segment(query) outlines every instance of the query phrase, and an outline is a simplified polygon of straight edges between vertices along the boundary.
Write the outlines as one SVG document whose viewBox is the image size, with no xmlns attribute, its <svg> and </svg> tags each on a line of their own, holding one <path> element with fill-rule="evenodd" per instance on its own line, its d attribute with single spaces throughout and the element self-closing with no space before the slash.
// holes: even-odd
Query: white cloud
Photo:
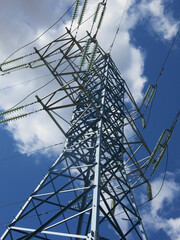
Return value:
<svg viewBox="0 0 180 240">
<path fill-rule="evenodd" d="M 170 218 L 167 222 L 167 223 L 169 226 L 167 230 L 167 232 L 168 236 L 172 239 L 180 240 L 180 218 L 176 218 L 174 219 Z"/>
<path fill-rule="evenodd" d="M 153 215 L 157 215 L 158 214 L 158 210 L 162 210 L 160 209 L 163 208 L 164 204 L 167 203 L 167 204 L 171 203 L 174 198 L 175 198 L 177 194 L 180 190 L 180 188 L 177 184 L 173 179 L 166 180 L 164 186 L 161 192 L 151 203 L 152 213 Z M 152 188 L 154 193 L 158 192 L 158 191 L 160 188 L 162 183 L 162 179 L 156 179 L 152 184 Z"/>
<path fill-rule="evenodd" d="M 143 74 L 144 68 L 144 55 L 141 49 L 133 45 L 131 41 L 131 30 L 135 28 L 139 22 L 145 19 L 149 19 L 149 24 L 156 33 L 161 34 L 164 39 L 169 39 L 174 35 L 177 28 L 177 22 L 170 13 L 165 14 L 165 5 L 163 0 L 152 1 L 144 0 L 139 3 L 134 0 L 129 0 L 126 13 L 124 15 L 117 38 L 112 51 L 112 56 L 114 60 L 121 72 L 123 77 L 127 82 L 136 100 L 141 101 L 143 94 L 142 94 L 144 85 L 147 80 Z M 65 11 L 72 1 L 68 1 L 66 6 L 63 2 L 58 3 L 54 0 L 53 2 L 46 0 L 42 2 L 32 1 L 25 1 L 20 0 L 15 5 L 13 0 L 5 0 L 1 6 L 0 13 L 0 22 L 3 23 L 0 27 L 1 34 L 0 45 L 0 53 L 1 51 L 0 63 L 11 53 L 19 47 L 34 39 L 54 22 Z M 63 138 L 58 129 L 47 115 L 40 113 L 31 117 L 11 123 L 7 129 L 12 132 L 13 137 L 17 143 L 17 145 L 22 152 L 55 143 L 56 141 L 61 142 Z M 106 50 L 110 47 L 116 30 L 117 30 L 118 22 L 122 15 L 125 5 L 125 1 L 117 0 L 109 1 L 100 33 L 98 36 L 98 40 L 101 46 Z M 14 88 L 1 92 L 0 108 L 5 110 L 12 106 L 31 92 L 47 82 L 47 78 L 32 82 L 26 85 L 20 85 Z M 47 70 L 42 69 L 41 72 L 35 71 L 24 71 L 15 73 L 1 77 L 1 88 L 14 84 L 39 76 L 47 74 Z M 70 27 L 67 16 L 57 27 L 52 29 L 37 42 L 15 55 L 18 56 L 31 52 L 34 46 L 41 46 L 62 34 L 62 30 L 67 22 Z M 88 2 L 88 8 L 85 16 L 88 17 L 95 11 L 97 0 L 92 0 Z M 53 83 L 37 93 L 43 96 L 50 90 L 57 86 Z M 33 94 L 25 103 L 31 102 L 36 100 Z M 81 27 L 85 31 L 89 25 L 89 21 Z M 67 109 L 63 115 L 70 115 Z M 157 23 L 157 28 L 153 27 L 153 23 Z"/>
<path fill-rule="evenodd" d="M 180 217 L 174 218 L 171 217 L 169 211 L 171 208 L 174 200 L 179 197 L 180 193 L 180 187 L 178 183 L 174 180 L 173 174 L 169 173 L 168 172 L 167 177 L 167 178 L 161 191 L 155 199 L 153 199 L 147 207 L 143 210 L 142 215 L 143 221 L 145 225 L 145 228 L 150 230 L 153 231 L 163 230 L 170 239 L 175 240 L 179 240 L 180 232 Z M 152 185 L 153 195 L 154 195 L 158 192 L 160 188 L 162 183 L 162 178 L 158 178 L 153 181 L 151 185 Z"/>
<path fill-rule="evenodd" d="M 176 33 L 178 28 L 179 22 L 173 18 L 172 13 L 173 12 L 167 11 L 166 10 L 166 3 L 171 1 L 163 0 L 142 0 L 140 4 L 136 7 L 138 12 L 141 16 L 141 20 L 144 21 L 144 19 L 148 19 L 149 20 L 149 24 L 148 25 L 150 29 L 151 30 L 166 40 L 170 40 Z"/>
</svg>

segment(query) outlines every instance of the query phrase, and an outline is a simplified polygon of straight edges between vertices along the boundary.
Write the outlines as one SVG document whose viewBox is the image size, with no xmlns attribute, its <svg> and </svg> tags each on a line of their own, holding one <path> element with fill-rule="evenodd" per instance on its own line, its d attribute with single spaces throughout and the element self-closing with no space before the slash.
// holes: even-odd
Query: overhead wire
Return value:
<svg viewBox="0 0 180 240">
<path fill-rule="evenodd" d="M 0 159 L 0 162 L 2 162 L 13 159 L 17 158 L 22 157 L 25 155 L 27 155 L 41 151 L 46 150 L 51 148 L 56 147 L 65 143 L 66 142 L 58 142 L 60 143 L 55 143 L 55 144 L 44 147 L 30 151 L 23 153 L 22 153 L 8 157 Z"/>
<path fill-rule="evenodd" d="M 39 102 L 37 100 L 33 102 L 27 104 L 23 106 L 17 107 L 18 106 L 23 102 L 29 97 L 36 92 L 42 89 L 49 84 L 55 80 L 55 78 L 52 79 L 48 82 L 46 83 L 42 86 L 35 90 L 29 94 L 24 98 L 12 107 L 7 110 L 6 110 L 2 112 L 0 112 L 0 117 L 5 115 L 10 114 L 23 109 L 24 108 L 35 104 Z M 0 119 L 0 124 L 8 123 L 8 122 L 24 118 L 25 117 L 26 117 L 35 113 L 37 113 L 44 110 L 42 107 L 41 109 L 40 109 L 25 113 L 14 116 L 8 117 L 1 120 Z"/>
<path fill-rule="evenodd" d="M 121 25 L 126 11 L 128 3 L 128 0 L 126 0 L 126 5 L 125 3 L 124 9 L 119 22 L 118 27 L 115 34 L 112 42 L 109 48 L 108 52 L 111 53 L 113 47 L 115 42 L 120 29 L 120 27 Z"/>
<path fill-rule="evenodd" d="M 65 16 L 71 9 L 74 5 L 76 1 L 74 1 L 71 5 L 59 19 L 48 28 L 41 34 L 35 39 L 32 41 L 24 45 L 16 50 L 6 58 L 2 64 L 4 64 L 9 58 L 22 49 L 30 45 L 38 40 L 46 33 L 52 28 L 65 17 Z"/>
<path fill-rule="evenodd" d="M 179 27 L 171 44 L 168 51 L 164 61 L 160 70 L 160 71 L 157 76 L 155 82 L 153 86 L 156 90 L 157 89 L 159 78 L 161 77 L 162 73 L 165 68 L 165 64 L 166 65 L 171 52 L 172 52 L 172 50 L 178 37 L 179 31 L 180 31 L 180 27 Z M 156 94 L 158 93 L 155 91 L 153 98 L 150 104 L 149 112 L 148 114 L 146 127 L 149 122 L 150 117 L 151 115 L 152 109 Z M 144 113 L 141 115 L 144 116 L 148 106 L 146 106 L 144 110 Z M 142 103 L 139 109 L 141 109 L 143 105 L 143 101 Z"/>
<path fill-rule="evenodd" d="M 12 68 L 14 69 L 11 71 L 15 72 L 13 71 L 19 71 L 17 70 L 21 69 L 21 70 L 28 67 L 28 65 L 29 67 L 31 63 L 26 63 L 28 64 L 23 64 L 22 68 L 20 65 L 19 67 L 21 68 L 16 68 L 16 66 Z M 96 12 L 93 13 L 93 14 L 88 17 L 88 18 L 81 22 L 83 23 L 79 24 L 82 25 L 85 23 L 94 16 Z M 0 65 L 0 70 L 2 70 L 1 67 L 3 64 L 7 64 L 6 63 L 5 61 L 16 52 L 19 51 L 20 49 L 18 50 L 18 49 L 13 53 L 1 64 Z M 35 52 L 32 53 L 27 55 L 26 55 L 22 57 L 17 58 L 17 60 L 23 58 L 24 58 L 30 55 L 35 54 Z M 6 72 L 0 75 L 1 76 L 5 76 L 3 75 L 8 74 L 11 72 Z M 72 32 L 73 32 L 77 30 L 78 30 L 78 26 L 71 31 Z M 57 42 L 55 42 L 54 45 L 49 48 L 49 49 L 53 47 L 53 46 L 57 44 Z M 43 63 L 42 65 L 36 66 L 39 67 L 40 67 L 44 66 Z M 51 43 L 53 43 L 52 41 Z M 34 62 L 33 60 L 32 62 Z M 35 66 L 34 68 L 36 68 Z"/>
<path fill-rule="evenodd" d="M 74 2 L 70 7 L 63 15 L 64 16 L 60 16 L 62 17 L 60 18 L 52 25 L 44 32 L 34 40 L 23 46 L 19 48 L 6 58 L 2 64 L 0 64 L 0 68 L 2 71 L 1 66 L 5 64 L 6 64 L 6 62 L 10 57 L 23 48 L 24 48 L 29 45 L 33 43 L 43 36 L 43 35 L 58 23 L 68 12 L 72 8 L 76 1 L 74 1 Z M 32 53 L 21 57 L 20 57 L 14 60 L 11 61 L 13 61 L 18 60 L 24 58 L 33 54 L 35 54 L 35 52 Z M 84 21 L 81 21 L 83 22 L 79 25 L 82 25 L 92 17 L 96 14 L 94 13 Z M 23 64 L 21 68 L 21 69 L 29 67 L 27 65 L 29 64 Z M 6 74 L 8 74 L 11 72 L 7 72 L 0 75 L 3 76 Z M 71 32 L 75 32 L 73 31 L 78 30 L 78 27 L 77 27 Z M 16 67 L 13 67 L 14 70 L 12 71 L 17 71 Z"/>
<path fill-rule="evenodd" d="M 0 88 L 0 91 L 2 91 L 12 88 L 25 84 L 29 83 L 33 81 L 47 77 L 51 75 L 52 74 L 49 74 L 45 75 L 38 77 L 28 80 L 22 82 L 12 85 L 8 86 L 4 88 Z"/>
<path fill-rule="evenodd" d="M 169 156 L 168 145 L 166 146 L 167 154 L 166 152 L 167 156 L 165 166 L 164 172 L 163 176 L 162 183 L 159 190 L 154 196 L 155 197 L 152 197 L 151 201 L 157 197 L 160 193 L 164 185 L 167 173 L 168 164 L 169 160 Z M 180 110 L 179 110 L 176 116 L 175 117 L 175 118 L 170 128 L 171 133 L 173 131 L 175 127 L 177 122 L 180 115 Z M 142 206 L 149 202 L 149 200 L 139 205 L 138 207 Z"/>
<path fill-rule="evenodd" d="M 1 205 L 0 204 L 0 208 L 4 208 L 8 207 L 19 204 L 20 203 L 22 203 L 26 201 L 26 199 L 23 200 L 17 201 L 16 201 L 9 203 Z M 0 223 L 0 225 L 1 225 L 1 224 Z"/>
<path fill-rule="evenodd" d="M 177 39 L 180 29 L 180 27 L 179 27 L 173 40 L 171 44 L 167 54 L 163 63 L 160 71 L 157 77 L 155 83 L 155 87 L 157 85 L 158 81 L 161 76 L 166 64 L 172 50 Z"/>
<path fill-rule="evenodd" d="M 6 63 L 6 61 L 17 52 L 26 47 L 35 42 L 39 39 L 47 32 L 52 28 L 60 21 L 63 19 L 61 18 L 65 18 L 64 17 L 71 9 L 74 5 L 75 5 L 76 1 L 74 1 L 64 14 L 53 24 L 41 34 L 35 39 L 32 41 L 24 45 L 16 50 L 6 58 L 2 64 L 1 63 L 0 68 L 1 70 L 1 65 L 7 64 Z M 83 24 L 93 16 L 94 16 L 95 13 L 93 14 L 88 18 L 79 25 L 82 25 Z M 29 54 L 28 55 L 21 57 L 20 57 L 16 60 L 29 56 Z M 77 30 L 78 28 L 77 26 L 73 31 Z M 35 54 L 35 52 L 31 53 L 30 55 Z M 9 73 L 8 71 L 6 74 Z M 23 66 L 26 67 L 28 66 Z M 4 75 L 3 73 L 2 76 Z"/>
<path fill-rule="evenodd" d="M 53 79 L 44 85 L 34 91 L 29 94 L 15 105 L 9 109 L 7 110 L 10 110 L 14 108 L 20 104 L 24 101 L 34 93 L 39 90 L 41 89 L 50 83 L 55 79 L 53 77 Z M 95 12 L 91 15 L 81 23 L 81 25 L 88 21 L 88 20 L 94 16 L 96 12 Z M 74 32 L 76 30 L 77 30 L 78 27 L 77 27 L 71 31 Z M 9 55 L 8 59 L 10 57 Z M 7 59 L 4 61 L 5 62 Z M 34 102 L 35 103 L 38 101 Z M 18 51 L 17 49 L 16 51 Z"/>
<path fill-rule="evenodd" d="M 16 107 L 23 102 L 33 94 L 38 91 L 42 89 L 46 86 L 48 85 L 56 79 L 54 78 L 52 79 L 48 82 L 43 85 L 37 89 L 33 91 L 29 94 L 16 104 L 12 107 L 9 109 L 7 110 L 10 110 Z M 39 101 L 35 101 L 33 102 L 34 104 L 38 102 Z"/>
</svg>

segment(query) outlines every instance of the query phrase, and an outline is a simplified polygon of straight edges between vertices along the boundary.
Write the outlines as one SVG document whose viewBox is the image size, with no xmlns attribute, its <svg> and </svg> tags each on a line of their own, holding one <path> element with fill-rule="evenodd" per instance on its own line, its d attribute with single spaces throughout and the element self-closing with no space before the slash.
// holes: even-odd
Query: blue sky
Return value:
<svg viewBox="0 0 180 240">
<path fill-rule="evenodd" d="M 117 65 L 123 77 L 127 82 L 136 100 L 140 103 L 148 85 L 154 83 L 161 68 L 178 27 L 180 4 L 178 0 L 145 0 L 139 1 L 129 0 L 125 14 L 120 26 L 119 32 L 112 50 L 112 57 Z M 0 161 L 0 190 L 1 194 L 0 205 L 0 236 L 5 228 L 17 213 L 22 205 L 22 201 L 29 196 L 47 171 L 62 149 L 61 145 L 43 152 L 11 158 L 13 156 L 64 141 L 62 135 L 45 114 L 41 113 L 35 116 L 6 125 L 0 125 L 0 135 L 1 141 L 0 150 L 1 154 Z M 57 20 L 73 1 L 55 1 L 45 0 L 40 5 L 39 1 L 6 0 L 2 3 L 0 11 L 0 63 L 21 46 L 33 40 Z M 180 165 L 180 118 L 169 144 L 168 159 L 168 170 L 164 187 L 158 196 L 150 203 L 140 208 L 147 234 L 150 239 L 180 239 Z M 158 84 L 158 88 L 152 109 L 148 126 L 142 133 L 152 151 L 163 129 L 170 127 L 180 107 L 180 96 L 179 92 L 180 86 L 178 74 L 180 59 L 180 36 L 174 46 Z M 49 73 L 44 69 L 40 71 L 22 71 L 0 76 L 1 85 L 0 90 L 1 99 L 0 104 L 0 109 L 5 110 L 14 105 L 35 89 L 50 80 L 50 76 L 35 80 L 25 84 L 21 84 L 22 82 L 46 75 Z M 103 24 L 98 37 L 99 42 L 105 50 L 109 48 L 122 15 L 126 1 L 120 0 L 114 0 L 114 4 L 109 1 Z M 32 52 L 34 46 L 38 47 L 43 45 L 63 33 L 64 26 L 71 18 L 67 16 L 62 21 L 36 42 L 16 54 L 15 57 Z M 153 196 L 157 193 L 161 185 L 165 166 L 165 158 L 152 180 Z M 88 17 L 95 2 L 91 0 L 87 12 Z M 31 95 L 25 103 L 35 101 L 35 96 Z M 50 89 L 44 89 L 37 94 L 44 94 Z M 144 197 L 143 193 L 138 200 L 139 204 Z M 71 113 L 64 112 L 65 116 Z M 86 29 L 86 25 L 82 27 Z M 51 127 L 51 131 L 47 130 Z"/>
</svg>

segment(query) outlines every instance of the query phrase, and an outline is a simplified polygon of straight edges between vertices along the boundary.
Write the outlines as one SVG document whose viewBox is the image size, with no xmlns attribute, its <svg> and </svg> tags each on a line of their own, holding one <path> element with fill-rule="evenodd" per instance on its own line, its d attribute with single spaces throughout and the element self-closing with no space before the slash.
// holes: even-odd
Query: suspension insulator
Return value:
<svg viewBox="0 0 180 240">
<path fill-rule="evenodd" d="M 161 162 L 167 150 L 167 148 L 162 148 L 161 153 L 160 153 L 158 158 L 155 164 L 153 170 L 154 168 L 154 171 L 157 169 Z"/>
<path fill-rule="evenodd" d="M 165 129 L 162 133 L 158 140 L 158 141 L 150 157 L 149 161 L 149 165 L 153 162 L 158 151 L 161 147 L 162 145 L 162 141 L 164 138 L 167 131 L 167 129 Z"/>
<path fill-rule="evenodd" d="M 92 67 L 94 63 L 94 61 L 97 51 L 98 47 L 98 43 L 96 42 L 95 44 L 92 52 L 91 55 L 87 69 L 88 72 L 91 71 Z"/>
<path fill-rule="evenodd" d="M 165 135 L 166 134 L 168 130 L 166 128 L 162 133 L 158 140 L 157 145 L 161 144 L 163 139 L 164 139 Z"/>
<path fill-rule="evenodd" d="M 84 1 L 81 12 L 79 17 L 78 24 L 79 25 L 81 25 L 83 18 L 86 8 L 88 0 L 84 0 Z"/>
<path fill-rule="evenodd" d="M 29 54 L 16 58 L 9 61 L 6 61 L 0 65 L 0 69 L 1 67 L 2 66 L 13 63 L 13 62 L 21 60 L 24 58 L 28 57 L 34 54 L 35 53 L 30 53 L 32 54 Z"/>
<path fill-rule="evenodd" d="M 22 115 L 15 116 L 11 118 L 1 120 L 0 123 L 1 124 L 5 123 L 19 119 L 26 117 L 28 114 L 20 114 Z"/>
<path fill-rule="evenodd" d="M 100 8 L 101 3 L 98 3 L 96 11 L 94 15 L 93 22 L 95 23 L 97 19 L 97 18 Z"/>
<path fill-rule="evenodd" d="M 154 96 L 156 92 L 156 88 L 153 88 L 147 101 L 146 105 L 149 106 L 152 101 Z"/>
<path fill-rule="evenodd" d="M 19 65 L 6 69 L 4 69 L 3 72 L 7 72 L 15 70 L 19 68 L 25 68 L 29 67 L 27 63 Z"/>
<path fill-rule="evenodd" d="M 76 0 L 75 6 L 74 9 L 72 16 L 72 21 L 74 21 L 77 15 L 78 8 L 80 3 L 80 0 Z"/>
<path fill-rule="evenodd" d="M 18 107 L 11 109 L 8 110 L 0 113 L 0 116 L 2 116 L 15 112 L 20 110 L 24 108 L 24 106 L 19 106 L 21 107 Z"/>
<path fill-rule="evenodd" d="M 83 66 L 85 62 L 86 57 L 88 53 L 89 48 L 91 43 L 91 41 L 92 40 L 88 39 L 84 48 L 84 49 L 81 60 L 80 66 Z"/>
<path fill-rule="evenodd" d="M 146 122 L 144 117 L 142 117 L 142 127 L 145 128 L 146 128 Z"/>
<path fill-rule="evenodd" d="M 147 90 L 144 96 L 143 103 L 145 102 L 149 94 L 152 87 L 153 86 L 149 85 Z"/>
<path fill-rule="evenodd" d="M 172 132 L 169 132 L 168 136 L 167 137 L 164 142 L 164 146 L 167 146 L 172 136 Z"/>
<path fill-rule="evenodd" d="M 47 66 L 44 64 L 40 64 L 35 66 L 29 65 L 31 69 L 40 68 L 38 67 Z"/>
<path fill-rule="evenodd" d="M 150 202 L 153 198 L 152 193 L 152 189 L 150 184 L 148 181 L 147 186 L 147 193 L 148 199 Z"/>
<path fill-rule="evenodd" d="M 98 29 L 100 29 L 103 19 L 105 13 L 106 7 L 106 5 L 104 5 L 103 10 L 101 14 L 97 28 Z"/>
</svg>

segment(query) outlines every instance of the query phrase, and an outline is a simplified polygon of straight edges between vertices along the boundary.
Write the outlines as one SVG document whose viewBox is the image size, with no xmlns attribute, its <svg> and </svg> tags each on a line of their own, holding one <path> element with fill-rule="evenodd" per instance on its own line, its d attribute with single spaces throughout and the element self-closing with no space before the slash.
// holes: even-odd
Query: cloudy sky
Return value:
<svg viewBox="0 0 180 240">
<path fill-rule="evenodd" d="M 171 44 L 179 28 L 179 19 L 180 5 L 179 0 L 109 0 L 103 23 L 98 35 L 98 42 L 106 52 L 111 45 L 117 28 L 120 22 L 119 31 L 111 52 L 112 57 L 130 88 L 137 102 L 140 103 L 149 84 L 154 84 L 159 72 L 166 57 Z M 23 200 L 27 198 L 60 152 L 63 145 L 59 145 L 53 148 L 33 154 L 20 156 L 15 158 L 11 157 L 65 141 L 63 136 L 45 113 L 40 112 L 24 119 L 5 125 L 0 125 L 0 149 L 1 153 L 0 162 L 0 190 L 1 194 L 0 205 L 0 235 L 19 209 Z M 1 63 L 10 55 L 19 48 L 36 39 L 54 23 L 58 20 L 74 1 L 50 0 L 39 1 L 35 0 L 5 0 L 1 2 L 0 15 L 0 59 Z M 168 170 L 163 188 L 158 196 L 151 202 L 140 208 L 144 223 L 149 239 L 180 239 L 180 207 L 178 199 L 180 198 L 180 120 L 174 132 L 172 139 L 169 145 L 168 158 Z M 143 134 L 152 151 L 162 131 L 170 126 L 179 109 L 180 101 L 178 71 L 180 59 L 180 39 L 178 38 L 175 43 L 161 77 L 158 82 L 157 94 L 153 105 L 148 127 Z M 47 70 L 43 69 L 37 71 L 32 69 L 19 71 L 4 75 L 0 73 L 0 110 L 6 110 L 15 105 L 20 101 L 29 96 L 22 104 L 29 103 L 36 100 L 35 94 L 42 96 L 55 86 L 53 81 L 39 91 L 31 95 L 30 93 L 41 87 L 52 79 Z M 40 48 L 50 41 L 60 36 L 64 31 L 65 26 L 70 26 L 72 14 L 68 14 L 44 35 L 32 44 L 14 54 L 10 59 L 18 57 L 33 52 L 33 47 Z M 154 196 L 158 192 L 161 186 L 165 167 L 165 158 L 161 167 L 154 177 L 152 184 Z M 85 18 L 92 15 L 98 0 L 89 0 Z M 81 35 L 88 27 L 88 22 L 82 26 Z M 70 116 L 70 112 L 64 111 L 64 117 Z M 138 201 L 143 202 L 144 197 L 143 193 Z M 31 172 L 27 170 L 31 168 Z"/>
</svg>

